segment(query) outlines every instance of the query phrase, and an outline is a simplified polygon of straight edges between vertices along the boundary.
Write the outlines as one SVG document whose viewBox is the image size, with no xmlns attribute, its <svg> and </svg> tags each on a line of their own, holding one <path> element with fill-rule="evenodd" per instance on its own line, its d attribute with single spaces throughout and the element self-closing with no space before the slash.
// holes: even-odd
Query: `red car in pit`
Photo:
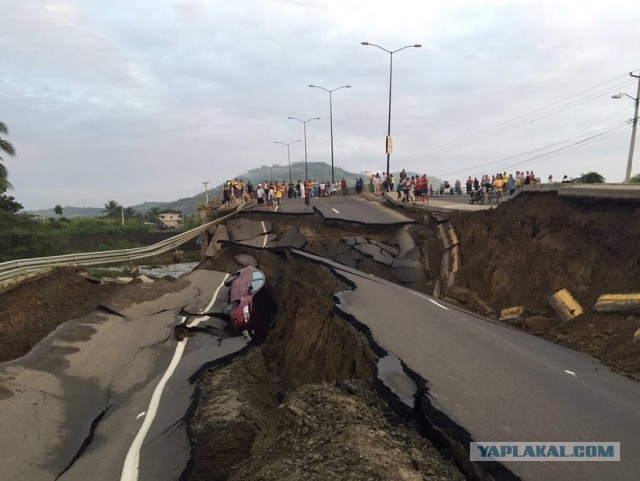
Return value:
<svg viewBox="0 0 640 481">
<path fill-rule="evenodd" d="M 266 277 L 264 272 L 252 266 L 248 266 L 241 269 L 225 280 L 224 284 L 230 288 L 229 302 L 223 309 L 224 314 L 230 319 L 233 329 L 238 333 L 257 343 L 263 342 L 274 324 L 277 311 L 277 306 L 266 284 Z"/>
</svg>

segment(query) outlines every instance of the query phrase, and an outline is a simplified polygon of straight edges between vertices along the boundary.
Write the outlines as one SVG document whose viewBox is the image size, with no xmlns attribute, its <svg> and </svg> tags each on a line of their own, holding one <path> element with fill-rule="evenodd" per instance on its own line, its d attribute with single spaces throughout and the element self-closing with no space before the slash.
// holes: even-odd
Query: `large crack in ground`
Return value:
<svg viewBox="0 0 640 481">
<path fill-rule="evenodd" d="M 378 377 L 379 359 L 388 357 L 384 349 L 372 342 L 354 320 L 340 311 L 335 294 L 355 287 L 325 266 L 303 259 L 255 251 L 263 270 L 270 274 L 279 303 L 279 313 L 276 327 L 266 343 L 226 366 L 208 372 L 201 378 L 191 426 L 193 463 L 183 479 L 200 480 L 367 479 L 382 480 L 465 479 L 463 475 L 454 465 L 449 447 L 436 445 L 424 436 L 425 431 L 416 420 L 411 395 L 401 401 Z M 216 264 L 229 259 L 234 250 L 223 251 Z"/>
<path fill-rule="evenodd" d="M 57 480 L 61 477 L 68 471 L 90 446 L 93 440 L 97 427 L 109 410 L 114 405 L 111 401 L 111 394 L 109 394 L 104 407 L 92 421 L 89 427 L 89 431 L 86 437 L 81 444 L 78 450 L 69 463 L 55 478 Z"/>
</svg>

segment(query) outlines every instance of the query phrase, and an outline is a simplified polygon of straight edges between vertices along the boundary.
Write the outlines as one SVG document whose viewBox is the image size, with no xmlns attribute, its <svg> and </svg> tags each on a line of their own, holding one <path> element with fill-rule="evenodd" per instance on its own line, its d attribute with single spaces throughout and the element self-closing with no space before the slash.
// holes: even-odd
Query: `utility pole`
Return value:
<svg viewBox="0 0 640 481">
<path fill-rule="evenodd" d="M 632 133 L 629 152 L 627 167 L 626 172 L 624 183 L 629 183 L 631 175 L 632 164 L 635 144 L 636 135 L 638 120 L 639 111 L 640 95 L 640 75 L 634 75 L 630 72 L 630 76 L 638 79 L 638 83 L 637 92 L 635 99 L 635 107 L 633 121 Z"/>
<path fill-rule="evenodd" d="M 201 183 L 205 186 L 205 202 L 208 207 L 209 202 L 208 197 L 208 192 L 207 187 L 210 182 L 209 181 L 205 181 Z"/>
<path fill-rule="evenodd" d="M 121 218 L 122 226 L 124 226 L 124 206 L 121 206 Z"/>
</svg>

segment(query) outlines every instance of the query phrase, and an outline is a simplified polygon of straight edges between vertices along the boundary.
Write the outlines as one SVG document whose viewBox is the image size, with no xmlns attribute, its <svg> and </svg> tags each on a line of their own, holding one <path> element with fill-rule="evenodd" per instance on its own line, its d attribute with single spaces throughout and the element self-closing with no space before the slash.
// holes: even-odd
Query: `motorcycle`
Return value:
<svg viewBox="0 0 640 481">
<path fill-rule="evenodd" d="M 469 203 L 472 204 L 477 203 L 482 205 L 485 201 L 486 197 L 486 189 L 483 187 L 478 190 L 472 190 L 470 194 L 469 195 Z"/>
</svg>

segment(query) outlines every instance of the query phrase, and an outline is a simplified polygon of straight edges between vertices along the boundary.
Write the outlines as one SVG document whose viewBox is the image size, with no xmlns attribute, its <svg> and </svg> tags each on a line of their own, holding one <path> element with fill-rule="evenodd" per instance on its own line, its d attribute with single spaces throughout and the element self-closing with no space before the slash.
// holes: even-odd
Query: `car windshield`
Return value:
<svg viewBox="0 0 640 481">
<path fill-rule="evenodd" d="M 252 280 L 250 290 L 250 292 L 254 292 L 261 288 L 264 285 L 265 281 L 264 273 L 261 271 L 257 270 L 252 273 Z"/>
</svg>

